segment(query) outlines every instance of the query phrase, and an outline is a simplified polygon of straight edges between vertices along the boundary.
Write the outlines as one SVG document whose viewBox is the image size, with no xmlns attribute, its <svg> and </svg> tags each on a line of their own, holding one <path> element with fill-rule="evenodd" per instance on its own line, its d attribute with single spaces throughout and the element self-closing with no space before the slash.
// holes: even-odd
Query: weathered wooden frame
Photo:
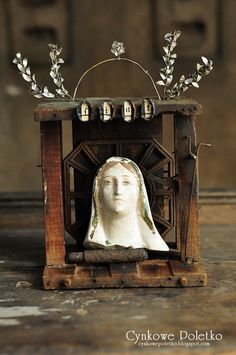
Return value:
<svg viewBox="0 0 236 355">
<path fill-rule="evenodd" d="M 62 164 L 63 160 L 62 149 L 62 121 L 71 119 L 73 130 L 73 143 L 75 148 L 83 139 L 102 137 L 107 140 L 110 131 L 107 125 L 116 125 L 121 118 L 121 104 L 123 99 L 109 99 L 114 106 L 115 117 L 110 123 L 99 122 L 99 109 L 102 99 L 87 99 L 93 108 L 90 122 L 85 122 L 79 126 L 80 130 L 78 135 L 78 118 L 75 113 L 79 102 L 66 102 L 58 101 L 40 104 L 35 111 L 35 120 L 40 121 L 41 129 L 41 142 L 45 221 L 46 263 L 43 279 L 45 289 L 70 288 L 125 287 L 155 287 L 202 286 L 206 285 L 207 277 L 205 272 L 200 263 L 199 248 L 198 199 L 198 182 L 197 149 L 195 125 L 195 116 L 201 113 L 201 106 L 192 100 L 162 101 L 152 98 L 156 109 L 153 119 L 155 137 L 161 138 L 162 132 L 162 122 L 160 118 L 164 114 L 172 114 L 174 121 L 174 152 L 178 186 L 175 198 L 176 202 L 175 212 L 176 216 L 176 232 L 177 248 L 180 252 L 179 255 L 164 254 L 155 256 L 145 261 L 133 263 L 88 264 L 84 263 L 72 264 L 67 263 L 64 232 L 63 173 Z M 153 134 L 153 129 L 147 128 L 149 123 L 142 119 L 141 105 L 143 99 L 131 99 L 136 108 L 136 121 L 129 123 L 125 123 L 130 135 L 133 129 L 135 136 L 145 137 Z M 119 133 L 125 137 L 126 129 Z M 98 127 L 102 125 L 98 133 Z"/>
</svg>

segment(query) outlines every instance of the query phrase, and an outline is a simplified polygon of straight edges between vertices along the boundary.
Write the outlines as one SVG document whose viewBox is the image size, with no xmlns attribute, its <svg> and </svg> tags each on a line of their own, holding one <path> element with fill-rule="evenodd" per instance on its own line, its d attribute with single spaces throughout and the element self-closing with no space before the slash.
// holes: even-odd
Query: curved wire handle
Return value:
<svg viewBox="0 0 236 355">
<path fill-rule="evenodd" d="M 151 82 L 157 95 L 159 100 L 161 100 L 161 97 L 159 93 L 155 83 L 152 77 L 149 73 L 148 70 L 145 69 L 137 62 L 128 58 L 120 57 L 121 54 L 125 53 L 125 48 L 122 42 L 113 41 L 111 52 L 117 57 L 104 60 L 94 65 L 85 71 L 80 78 L 75 88 L 73 96 L 73 100 L 75 100 L 78 89 L 85 76 L 92 70 L 99 66 L 108 62 L 116 61 L 120 61 L 120 60 L 124 61 L 129 62 L 135 65 L 139 68 L 147 75 Z"/>
<path fill-rule="evenodd" d="M 128 58 L 119 57 L 117 58 L 112 58 L 104 60 L 94 65 L 85 71 L 78 81 L 74 91 L 73 98 L 73 100 L 75 100 L 78 89 L 85 76 L 92 70 L 99 66 L 108 62 L 117 61 L 126 61 L 131 63 L 139 67 L 149 78 L 152 84 L 159 99 L 161 100 L 161 98 L 154 81 L 152 77 L 149 73 L 148 70 L 146 70 L 138 63 Z"/>
</svg>

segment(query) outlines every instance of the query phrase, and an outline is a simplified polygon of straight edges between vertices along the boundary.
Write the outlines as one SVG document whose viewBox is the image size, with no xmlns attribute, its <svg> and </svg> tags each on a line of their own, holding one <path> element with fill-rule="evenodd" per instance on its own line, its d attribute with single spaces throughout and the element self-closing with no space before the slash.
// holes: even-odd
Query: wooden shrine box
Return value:
<svg viewBox="0 0 236 355">
<path fill-rule="evenodd" d="M 200 263 L 199 254 L 198 193 L 198 178 L 197 157 L 198 147 L 196 143 L 195 117 L 201 113 L 201 105 L 191 100 L 181 100 L 160 101 L 155 98 L 150 99 L 136 98 L 89 98 L 75 102 L 59 101 L 42 103 L 35 109 L 35 120 L 40 121 L 45 218 L 46 264 L 43 279 L 45 289 L 67 289 L 113 287 L 157 287 L 206 286 L 207 276 Z M 97 264 L 84 261 L 73 263 L 68 262 L 68 248 L 65 242 L 65 232 L 69 233 L 77 242 L 75 251 L 83 251 L 83 243 L 90 215 L 92 182 L 98 168 L 111 156 L 122 156 L 133 160 L 140 167 L 145 180 L 154 221 L 158 230 L 169 246 L 170 252 L 148 251 L 148 260 L 138 262 L 106 263 Z M 168 152 L 163 145 L 163 123 L 166 114 L 171 115 L 173 124 L 173 142 L 174 152 Z M 62 124 L 65 120 L 71 122 L 73 142 L 73 150 L 65 157 L 63 153 L 62 136 Z M 148 120 L 143 113 L 145 99 L 151 104 L 152 113 Z M 110 105 L 112 120 L 104 120 L 104 103 Z M 126 104 L 131 106 L 130 120 L 125 115 Z M 87 115 L 83 116 L 84 102 Z"/>
</svg>

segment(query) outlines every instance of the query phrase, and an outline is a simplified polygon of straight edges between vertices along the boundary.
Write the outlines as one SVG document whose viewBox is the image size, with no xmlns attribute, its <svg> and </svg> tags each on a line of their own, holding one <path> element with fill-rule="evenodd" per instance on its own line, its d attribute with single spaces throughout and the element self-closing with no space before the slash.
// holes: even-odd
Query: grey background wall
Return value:
<svg viewBox="0 0 236 355">
<path fill-rule="evenodd" d="M 236 4 L 235 0 L 121 0 L 117 1 L 107 0 L 0 0 L 0 140 L 1 144 L 0 155 L 0 191 L 36 191 L 41 189 L 40 157 L 40 146 L 39 125 L 33 121 L 33 111 L 39 101 L 28 94 L 26 86 L 12 62 L 15 53 L 20 50 L 30 61 L 32 70 L 40 82 L 52 88 L 52 82 L 49 76 L 48 43 L 57 43 L 62 46 L 65 63 L 62 69 L 66 87 L 72 92 L 82 72 L 95 63 L 111 56 L 110 50 L 113 40 L 123 41 L 127 49 L 127 56 L 140 62 L 153 76 L 155 80 L 159 80 L 159 69 L 163 66 L 162 57 L 163 36 L 166 32 L 179 29 L 183 32 L 177 50 L 178 56 L 175 72 L 176 80 L 182 73 L 187 74 L 194 71 L 196 64 L 202 54 L 214 60 L 214 71 L 209 77 L 203 78 L 199 89 L 190 89 L 185 96 L 194 98 L 202 104 L 204 109 L 202 116 L 197 119 L 198 141 L 211 143 L 213 148 L 203 148 L 200 154 L 200 187 L 205 188 L 234 188 L 236 184 L 235 174 L 236 158 L 235 128 L 236 86 L 236 27 L 235 20 Z M 90 74 L 80 87 L 79 96 L 152 96 L 156 94 L 147 78 L 134 66 L 122 63 L 114 63 L 101 67 Z M 65 155 L 70 149 L 70 126 L 65 126 L 64 140 L 65 144 Z M 166 127 L 169 131 L 168 118 Z M 166 145 L 170 144 L 167 138 Z"/>
</svg>

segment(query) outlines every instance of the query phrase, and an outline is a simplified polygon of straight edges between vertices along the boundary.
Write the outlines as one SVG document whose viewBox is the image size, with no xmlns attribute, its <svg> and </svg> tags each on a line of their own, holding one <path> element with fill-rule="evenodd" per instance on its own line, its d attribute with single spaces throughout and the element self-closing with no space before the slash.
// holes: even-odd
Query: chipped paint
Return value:
<svg viewBox="0 0 236 355">
<path fill-rule="evenodd" d="M 53 294 L 52 296 L 47 296 L 42 298 L 42 300 L 50 300 L 55 298 Z"/>
<path fill-rule="evenodd" d="M 129 317 L 129 319 L 133 319 L 138 320 L 146 319 L 148 317 L 145 315 L 134 315 L 136 316 Z"/>
<path fill-rule="evenodd" d="M 4 299 L 0 299 L 0 303 L 12 302 L 19 301 L 17 299 L 11 298 L 6 299 L 8 298 Z"/>
<path fill-rule="evenodd" d="M 56 313 L 65 311 L 65 309 L 53 308 L 43 309 L 39 307 L 35 306 L 21 306 L 23 307 L 17 306 L 13 306 L 11 307 L 0 307 L 0 318 L 14 318 L 18 317 L 37 316 L 46 315 L 51 312 L 55 312 Z"/>
<path fill-rule="evenodd" d="M 63 312 L 67 310 L 63 309 L 55 308 L 51 308 L 49 309 L 45 309 L 42 311 L 47 312 L 54 312 L 58 313 L 59 312 Z"/>
<path fill-rule="evenodd" d="M 18 287 L 23 288 L 27 288 L 32 286 L 32 283 L 31 283 L 27 281 L 18 281 L 16 284 L 16 288 L 20 288 Z"/>
<path fill-rule="evenodd" d="M 76 310 L 76 313 L 81 316 L 83 316 L 87 315 L 88 311 L 82 308 L 80 308 Z"/>
<path fill-rule="evenodd" d="M 18 306 L 15 306 L 11 307 L 0 307 L 0 317 L 3 318 L 13 318 L 17 317 L 34 316 L 39 316 L 47 314 L 45 310 L 41 310 L 40 307 L 34 306 L 21 306 L 23 307 Z"/>
<path fill-rule="evenodd" d="M 20 325 L 20 321 L 17 319 L 12 318 L 10 319 L 0 318 L 0 326 L 11 326 Z"/>
<path fill-rule="evenodd" d="M 99 302 L 99 300 L 95 299 L 91 300 L 85 301 L 83 305 L 85 306 L 89 306 L 90 304 Z"/>
<path fill-rule="evenodd" d="M 62 302 L 61 301 L 61 305 L 70 304 L 74 305 L 75 301 L 71 299 L 71 300 L 68 299 L 66 300 Z"/>
<path fill-rule="evenodd" d="M 64 315 L 66 316 L 63 316 L 60 318 L 64 320 L 71 319 L 71 315 Z"/>
</svg>

